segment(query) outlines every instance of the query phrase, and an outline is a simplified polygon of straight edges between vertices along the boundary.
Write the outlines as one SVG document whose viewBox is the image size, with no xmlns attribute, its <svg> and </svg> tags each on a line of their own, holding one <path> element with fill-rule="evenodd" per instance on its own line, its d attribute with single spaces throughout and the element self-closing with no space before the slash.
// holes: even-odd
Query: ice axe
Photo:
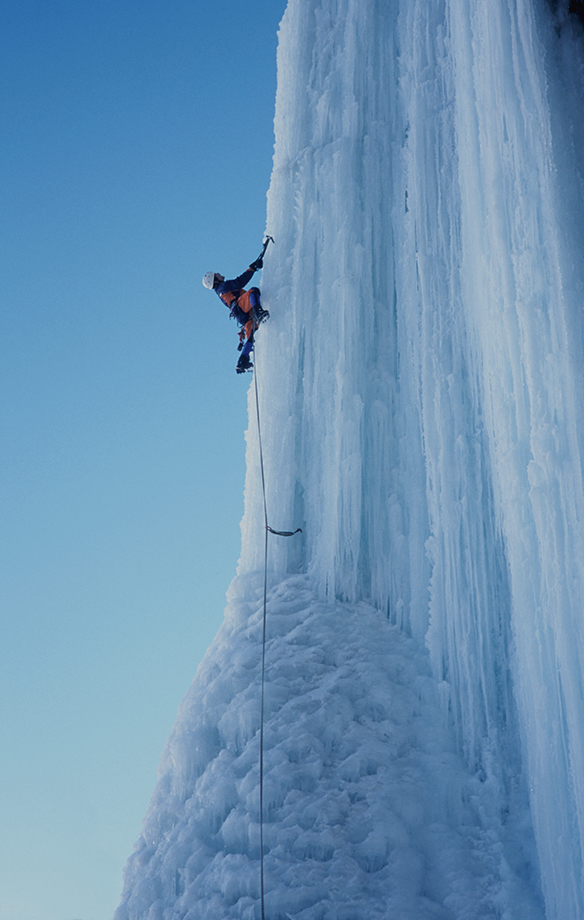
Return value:
<svg viewBox="0 0 584 920">
<path fill-rule="evenodd" d="M 274 243 L 274 240 L 272 236 L 266 235 L 264 240 L 262 253 L 261 255 L 262 259 L 264 255 L 270 242 Z"/>
<path fill-rule="evenodd" d="M 264 240 L 264 242 L 262 251 L 259 257 L 256 259 L 254 264 L 259 268 L 261 268 L 263 263 L 263 258 L 270 242 L 274 242 L 273 238 L 267 234 Z"/>
</svg>

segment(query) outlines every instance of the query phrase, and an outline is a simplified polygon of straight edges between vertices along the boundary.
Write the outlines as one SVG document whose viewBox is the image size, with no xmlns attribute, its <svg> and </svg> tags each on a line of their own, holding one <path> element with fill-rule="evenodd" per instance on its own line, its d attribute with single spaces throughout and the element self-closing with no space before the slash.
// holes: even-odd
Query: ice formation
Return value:
<svg viewBox="0 0 584 920">
<path fill-rule="evenodd" d="M 266 259 L 261 288 L 272 319 L 259 333 L 255 356 L 271 526 L 304 530 L 293 539 L 270 537 L 266 709 L 265 802 L 266 911 L 270 920 L 537 918 L 584 920 L 584 753 L 584 492 L 582 480 L 584 317 L 584 37 L 574 17 L 539 0 L 290 0 L 280 30 L 273 169 L 266 226 L 277 242 Z M 248 464 L 240 566 L 229 593 L 225 621 L 184 701 L 161 763 L 159 782 L 127 873 L 117 920 L 254 920 L 259 917 L 258 744 L 264 525 L 253 388 L 249 402 Z"/>
</svg>

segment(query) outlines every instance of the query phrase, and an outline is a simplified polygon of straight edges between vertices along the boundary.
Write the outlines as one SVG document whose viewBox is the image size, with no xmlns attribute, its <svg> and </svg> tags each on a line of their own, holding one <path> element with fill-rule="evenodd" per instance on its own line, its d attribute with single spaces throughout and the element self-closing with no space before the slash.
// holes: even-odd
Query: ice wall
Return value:
<svg viewBox="0 0 584 920">
<path fill-rule="evenodd" d="M 399 877 L 411 893 L 392 916 L 537 917 L 541 885 L 548 920 L 584 920 L 583 838 L 584 830 L 584 585 L 582 453 L 583 426 L 584 66 L 582 30 L 563 7 L 554 13 L 543 0 L 290 0 L 280 31 L 274 167 L 268 198 L 267 230 L 277 241 L 266 259 L 261 288 L 272 318 L 258 335 L 255 360 L 262 425 L 269 522 L 275 529 L 304 529 L 294 540 L 270 538 L 270 590 L 307 578 L 314 604 L 333 611 L 341 649 L 364 601 L 386 624 L 429 652 L 436 718 L 452 731 L 431 753 L 440 759 L 453 743 L 467 767 L 468 779 L 454 782 L 457 802 L 473 797 L 472 836 L 492 861 L 492 890 L 486 900 L 456 899 L 456 880 L 469 893 L 474 870 L 451 854 L 450 889 L 435 893 L 431 862 L 438 851 L 421 840 L 428 816 L 420 780 L 417 817 L 406 835 L 410 870 L 392 875 L 387 888 L 359 876 L 372 897 L 362 916 L 381 915 Z M 170 740 L 138 852 L 129 866 L 122 918 L 202 918 L 220 909 L 232 918 L 257 916 L 257 897 L 245 860 L 256 857 L 252 827 L 257 780 L 250 765 L 257 733 L 257 665 L 227 667 L 229 649 L 237 657 L 244 621 L 220 653 L 212 649 Z M 246 493 L 238 590 L 263 573 L 264 525 L 253 389 L 250 393 Z M 282 799 L 291 772 L 274 768 L 276 825 L 272 844 L 285 861 L 272 867 L 279 884 L 310 890 L 297 833 L 306 799 L 298 795 L 296 815 Z M 306 894 L 291 915 L 309 918 L 357 916 L 358 899 L 323 905 Z M 342 785 L 343 767 L 324 758 L 332 802 Z M 319 859 L 342 873 L 346 837 Z M 344 689 L 325 672 L 318 693 L 327 687 L 342 709 Z M 319 621 L 303 635 L 308 673 Z M 213 797 L 213 783 L 229 763 L 236 776 Z M 457 840 L 456 812 L 444 802 L 441 819 Z M 238 605 L 237 617 L 257 616 L 256 594 Z M 288 709 L 290 735 L 302 730 L 303 713 Z M 372 840 L 386 839 L 387 866 L 393 851 L 381 820 Z M 475 872 L 482 891 L 490 869 Z M 296 737 L 292 758 L 305 749 Z"/>
<path fill-rule="evenodd" d="M 582 150 L 582 37 L 579 25 L 564 14 L 554 21 L 547 4 L 531 1 L 338 2 L 291 2 L 281 29 L 274 171 L 268 201 L 268 228 L 277 241 L 265 271 L 264 290 L 275 320 L 257 348 L 263 412 L 270 419 L 269 504 L 273 514 L 304 528 L 303 555 L 287 544 L 273 550 L 276 574 L 307 567 L 324 596 L 353 600 L 365 596 L 428 646 L 467 762 L 492 782 L 502 809 L 523 786 L 529 790 L 549 917 L 584 917 L 582 858 L 584 767 L 583 653 L 582 334 Z M 258 567 L 257 483 L 251 460 L 241 571 Z"/>
</svg>

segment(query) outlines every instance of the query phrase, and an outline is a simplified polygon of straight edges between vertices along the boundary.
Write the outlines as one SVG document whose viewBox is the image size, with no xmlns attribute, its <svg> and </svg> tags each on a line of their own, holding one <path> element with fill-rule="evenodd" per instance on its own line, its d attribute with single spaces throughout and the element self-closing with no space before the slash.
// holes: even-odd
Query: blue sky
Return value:
<svg viewBox="0 0 584 920">
<path fill-rule="evenodd" d="M 238 559 L 243 498 L 247 378 L 235 375 L 236 332 L 217 300 L 200 285 L 203 272 L 216 269 L 231 277 L 243 270 L 261 249 L 272 155 L 277 31 L 286 0 L 196 2 L 148 0 L 7 0 L 0 9 L 1 73 L 0 418 L 1 595 L 0 678 L 0 920 L 109 920 L 119 900 L 123 865 L 137 837 L 155 782 L 158 761 L 181 699 L 221 621 L 227 589 Z"/>
</svg>

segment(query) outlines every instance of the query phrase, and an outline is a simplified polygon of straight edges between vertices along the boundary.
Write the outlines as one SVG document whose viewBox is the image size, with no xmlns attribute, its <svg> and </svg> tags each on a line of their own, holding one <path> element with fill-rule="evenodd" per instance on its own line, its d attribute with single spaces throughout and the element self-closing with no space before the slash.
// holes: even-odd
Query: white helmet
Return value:
<svg viewBox="0 0 584 920">
<path fill-rule="evenodd" d="M 208 289 L 213 290 L 215 282 L 215 272 L 206 272 L 203 277 L 202 282 L 203 286 Z"/>
</svg>

